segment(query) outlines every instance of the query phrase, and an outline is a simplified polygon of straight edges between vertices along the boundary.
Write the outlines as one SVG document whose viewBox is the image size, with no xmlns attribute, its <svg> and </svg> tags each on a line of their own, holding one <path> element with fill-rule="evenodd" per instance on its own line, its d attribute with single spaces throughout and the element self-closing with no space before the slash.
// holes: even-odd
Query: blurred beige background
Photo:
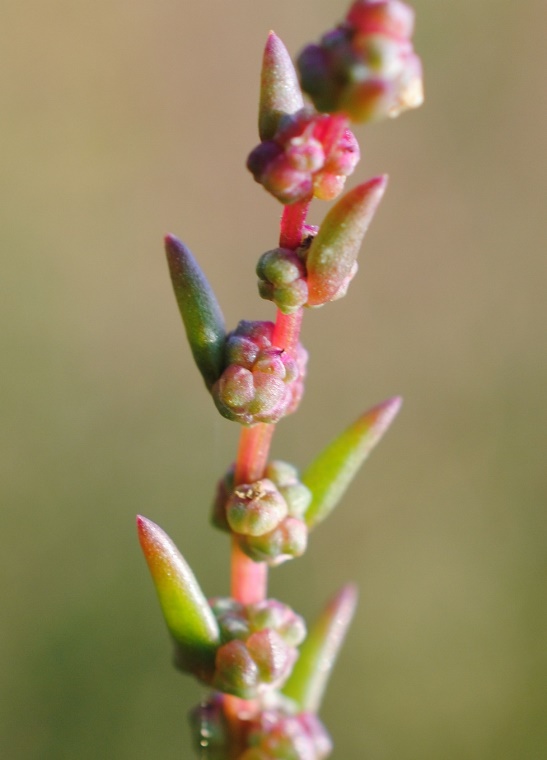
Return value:
<svg viewBox="0 0 547 760">
<path fill-rule="evenodd" d="M 213 483 L 233 458 L 238 429 L 217 416 L 190 358 L 163 261 L 162 234 L 177 233 L 192 247 L 215 286 L 231 327 L 241 318 L 268 318 L 274 312 L 256 296 L 253 268 L 258 255 L 276 243 L 279 208 L 243 168 L 246 155 L 256 143 L 256 103 L 261 50 L 270 27 L 277 31 L 293 54 L 342 17 L 346 5 L 336 0 L 212 0 L 3 0 L 0 16 L 1 310 L 0 756 L 9 760 L 137 760 L 190 758 L 185 712 L 201 697 L 197 686 L 171 669 L 169 642 L 135 534 L 134 515 L 141 512 L 162 525 L 178 543 L 209 595 L 227 593 L 228 544 L 207 525 Z M 547 757 L 546 632 L 546 275 L 547 105 L 544 0 L 417 0 L 417 48 L 425 59 L 427 106 L 394 122 L 358 128 L 363 158 L 352 184 L 387 170 L 392 183 L 360 256 L 361 270 L 346 300 L 307 315 L 303 338 L 311 353 L 309 382 L 301 413 L 281 423 L 273 452 L 304 467 L 326 442 L 367 407 L 399 392 L 406 398 L 403 413 L 327 526 L 317 530 L 306 557 L 274 572 L 270 590 L 311 618 L 337 586 L 352 578 L 362 589 L 359 612 L 321 713 L 336 742 L 335 758 L 358 760 L 537 760 Z"/>
</svg>

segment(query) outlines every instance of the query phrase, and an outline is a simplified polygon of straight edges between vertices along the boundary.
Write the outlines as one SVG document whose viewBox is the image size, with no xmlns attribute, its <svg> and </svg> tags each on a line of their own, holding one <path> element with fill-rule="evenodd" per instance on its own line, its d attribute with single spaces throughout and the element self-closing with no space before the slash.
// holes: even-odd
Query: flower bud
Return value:
<svg viewBox="0 0 547 760">
<path fill-rule="evenodd" d="M 351 7 L 343 24 L 324 35 L 319 45 L 310 45 L 303 50 L 297 61 L 302 88 L 310 97 L 319 111 L 344 113 L 353 121 L 364 121 L 399 115 L 402 111 L 419 106 L 423 101 L 421 61 L 413 50 L 411 40 L 414 24 L 414 11 L 400 0 L 357 0 Z"/>
<path fill-rule="evenodd" d="M 311 713 L 301 713 L 293 715 L 283 709 L 271 709 L 262 710 L 251 722 L 249 728 L 247 741 L 250 747 L 241 755 L 240 760 L 285 760 L 325 760 L 330 754 L 332 750 L 332 743 L 328 734 L 318 718 Z"/>
<path fill-rule="evenodd" d="M 310 200 L 315 197 L 330 201 L 340 193 L 347 177 L 352 173 L 360 157 L 358 142 L 349 130 L 345 116 L 318 114 L 308 107 L 281 118 L 274 136 L 257 146 L 248 157 L 247 166 L 257 181 L 285 205 Z"/>
<path fill-rule="evenodd" d="M 265 562 L 271 566 L 276 566 L 288 560 L 302 555 L 306 550 L 308 533 L 306 525 L 302 520 L 288 516 L 271 532 L 260 536 L 241 536 L 240 545 L 243 551 L 252 559 L 257 562 Z"/>
<path fill-rule="evenodd" d="M 226 507 L 226 515 L 229 526 L 236 533 L 247 535 L 258 536 L 272 531 L 287 514 L 287 503 L 270 479 L 263 478 L 252 484 L 240 484 L 233 492 L 229 498 Z"/>
<path fill-rule="evenodd" d="M 259 278 L 259 293 L 262 298 L 273 301 L 280 310 L 287 315 L 293 313 L 306 304 L 308 297 L 308 291 L 305 267 L 297 252 L 283 248 L 278 248 L 264 253 L 258 263 L 256 272 Z"/>
<path fill-rule="evenodd" d="M 287 606 L 275 600 L 265 600 L 255 605 L 243 605 L 230 599 L 212 599 L 209 604 L 218 624 L 223 642 L 216 652 L 215 670 L 210 682 L 216 689 L 246 699 L 252 699 L 269 690 L 280 687 L 288 677 L 297 656 L 296 646 L 305 638 L 305 622 Z"/>
<path fill-rule="evenodd" d="M 257 693 L 257 688 L 260 678 L 259 669 L 247 649 L 246 644 L 239 640 L 233 640 L 218 648 L 216 659 L 216 669 L 213 684 L 214 688 L 220 691 L 234 695 L 244 699 L 253 699 Z"/>
<path fill-rule="evenodd" d="M 357 0 L 351 7 L 346 17 L 347 24 L 357 29 L 360 34 L 382 34 L 401 42 L 410 39 L 414 30 L 414 12 L 412 8 L 399 0 Z"/>
<path fill-rule="evenodd" d="M 298 646 L 304 639 L 306 635 L 306 627 L 303 618 L 295 613 L 290 607 L 276 600 L 269 599 L 248 606 L 247 611 L 250 627 L 257 632 L 266 629 L 274 629 L 284 642 L 292 646 Z"/>
<path fill-rule="evenodd" d="M 225 351 L 225 369 L 212 389 L 213 398 L 221 414 L 227 418 L 249 426 L 258 422 L 273 423 L 296 409 L 302 394 L 307 353 L 299 343 L 296 349 L 294 358 L 290 353 L 272 345 L 274 326 L 272 322 L 255 322 L 241 321 L 235 331 L 228 336 Z"/>
<path fill-rule="evenodd" d="M 310 489 L 299 480 L 298 471 L 295 467 L 285 462 L 279 460 L 275 460 L 267 464 L 265 471 L 265 477 L 269 478 L 274 482 L 287 504 L 289 515 L 296 518 L 303 518 L 312 500 L 312 495 Z"/>
<path fill-rule="evenodd" d="M 263 682 L 274 685 L 283 682 L 289 674 L 297 655 L 296 650 L 288 646 L 277 632 L 270 629 L 266 629 L 252 634 L 247 640 L 246 645 L 251 656 L 257 665 Z"/>
</svg>

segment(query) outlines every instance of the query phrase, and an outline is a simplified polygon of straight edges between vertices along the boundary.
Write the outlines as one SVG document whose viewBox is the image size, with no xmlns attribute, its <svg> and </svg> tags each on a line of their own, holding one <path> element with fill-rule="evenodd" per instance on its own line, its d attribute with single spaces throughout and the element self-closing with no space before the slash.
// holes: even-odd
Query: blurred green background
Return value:
<svg viewBox="0 0 547 760">
<path fill-rule="evenodd" d="M 0 756 L 9 760 L 191 758 L 185 713 L 200 697 L 200 688 L 171 668 L 169 642 L 135 534 L 134 515 L 143 512 L 173 536 L 209 595 L 227 593 L 228 543 L 207 524 L 213 484 L 233 458 L 238 430 L 215 414 L 185 344 L 162 253 L 162 234 L 174 231 L 192 247 L 215 287 L 230 325 L 244 318 L 269 318 L 273 311 L 256 297 L 254 265 L 259 254 L 276 244 L 279 207 L 245 172 L 245 156 L 256 143 L 256 106 L 261 51 L 269 28 L 277 30 L 293 54 L 341 18 L 346 5 L 336 0 L 223 1 L 157 0 L 3 0 L 0 21 L 1 205 L 1 311 Z M 546 264 L 547 4 L 542 0 L 417 0 L 416 46 L 426 65 L 426 106 L 393 122 L 357 128 L 363 159 L 349 186 L 386 170 L 392 183 L 368 236 L 349 298 L 306 316 L 303 339 L 312 356 L 306 397 L 299 414 L 280 423 L 273 453 L 304 467 L 325 443 L 367 407 L 399 392 L 405 397 L 404 411 L 326 527 L 316 530 L 307 556 L 272 573 L 271 592 L 311 618 L 331 593 L 350 578 L 361 586 L 360 608 L 321 713 L 336 742 L 334 757 L 352 760 L 538 760 L 547 757 L 546 630 Z"/>
</svg>

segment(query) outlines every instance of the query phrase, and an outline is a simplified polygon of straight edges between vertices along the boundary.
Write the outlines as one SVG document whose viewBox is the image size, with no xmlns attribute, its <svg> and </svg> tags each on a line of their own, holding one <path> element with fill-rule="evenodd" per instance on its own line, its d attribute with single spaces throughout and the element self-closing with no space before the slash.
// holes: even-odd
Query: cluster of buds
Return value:
<svg viewBox="0 0 547 760">
<path fill-rule="evenodd" d="M 357 257 L 363 238 L 382 198 L 387 184 L 387 177 L 380 176 L 358 186 L 343 196 L 329 211 L 319 228 L 306 225 L 301 243 L 294 251 L 281 247 L 268 251 L 260 257 L 257 266 L 258 284 L 260 296 L 274 302 L 282 313 L 291 314 L 303 306 L 316 307 L 339 299 L 345 295 L 349 285 L 358 270 Z"/>
<path fill-rule="evenodd" d="M 275 566 L 289 559 L 303 555 L 307 545 L 308 531 L 304 518 L 312 498 L 310 490 L 299 480 L 298 471 L 294 466 L 282 461 L 272 461 L 265 468 L 264 477 L 250 484 L 234 485 L 234 468 L 230 469 L 218 484 L 216 496 L 213 506 L 213 525 L 236 534 L 241 549 L 253 560 Z"/>
<path fill-rule="evenodd" d="M 387 185 L 386 176 L 376 177 L 351 189 L 335 202 L 318 228 L 305 223 L 308 205 L 313 198 L 331 200 L 339 196 L 361 153 L 348 123 L 395 115 L 422 102 L 421 65 L 411 46 L 414 12 L 400 0 L 355 0 L 341 24 L 302 52 L 298 61 L 301 83 L 285 46 L 273 32 L 268 37 L 263 59 L 259 111 L 259 143 L 246 162 L 256 181 L 284 204 L 279 247 L 264 252 L 257 265 L 260 295 L 278 306 L 277 322 L 241 321 L 233 332 L 227 334 L 222 310 L 208 281 L 188 247 L 170 234 L 164 240 L 174 291 L 196 365 L 221 415 L 243 425 L 237 462 L 218 483 L 212 522 L 232 536 L 232 599 L 218 598 L 208 601 L 190 567 L 166 532 L 146 518 L 138 517 L 139 538 L 175 650 L 175 665 L 214 691 L 191 715 L 196 753 L 211 760 L 324 760 L 331 753 L 331 740 L 316 715 L 333 665 L 355 610 L 357 594 L 351 583 L 342 588 L 328 603 L 307 634 L 303 619 L 279 601 L 265 599 L 268 568 L 305 553 L 309 532 L 328 517 L 400 408 L 400 398 L 393 398 L 367 411 L 320 452 L 300 477 L 295 467 L 282 461 L 267 461 L 273 424 L 297 409 L 302 394 L 308 354 L 298 341 L 302 307 L 319 307 L 344 295 L 357 270 L 357 253 Z M 302 90 L 310 96 L 314 106 L 305 106 Z"/>
<path fill-rule="evenodd" d="M 249 747 L 237 760 L 284 760 L 288 758 L 296 760 L 323 760 L 329 756 L 332 750 L 332 743 L 330 737 L 319 719 L 312 712 L 305 712 L 293 715 L 282 710 L 276 709 L 266 709 L 250 725 L 247 741 Z"/>
<path fill-rule="evenodd" d="M 213 399 L 222 416 L 245 425 L 251 425 L 258 422 L 273 423 L 296 410 L 302 395 L 307 358 L 307 353 L 301 345 L 297 346 L 294 356 L 273 344 L 274 323 L 265 321 L 240 321 L 236 330 L 227 336 L 224 352 L 224 370 L 212 389 Z"/>
<path fill-rule="evenodd" d="M 293 314 L 307 304 L 308 296 L 307 274 L 304 259 L 298 249 L 294 251 L 286 248 L 279 247 L 263 254 L 258 261 L 256 269 L 259 293 L 263 299 L 273 301 L 284 314 Z"/>
<path fill-rule="evenodd" d="M 332 742 L 330 736 L 317 716 L 311 712 L 291 712 L 288 705 L 282 704 L 277 700 L 281 704 L 272 705 L 242 725 L 246 749 L 238 755 L 237 760 L 322 760 L 328 757 L 332 750 Z M 223 702 L 219 695 L 214 695 L 192 710 L 190 718 L 197 753 L 206 752 L 207 760 L 224 760 L 229 753 L 229 725 L 223 709 Z"/>
<path fill-rule="evenodd" d="M 212 685 L 220 691 L 245 699 L 252 699 L 281 686 L 288 676 L 297 657 L 297 646 L 305 639 L 306 631 L 304 621 L 287 606 L 275 600 L 267 600 L 251 605 L 243 605 L 229 598 L 210 599 L 210 605 L 219 627 L 222 642 L 216 654 Z"/>
<path fill-rule="evenodd" d="M 423 101 L 421 61 L 414 51 L 411 40 L 414 26 L 414 11 L 400 0 L 357 0 L 351 7 L 343 23 L 323 36 L 319 45 L 308 45 L 301 53 L 297 62 L 302 88 L 308 94 L 319 111 L 344 113 L 353 121 L 365 121 L 396 116 L 405 110 L 419 106 Z"/>
<path fill-rule="evenodd" d="M 317 114 L 313 108 L 305 107 L 293 114 L 288 114 L 280 120 L 278 128 L 273 137 L 260 143 L 248 157 L 247 166 L 257 181 L 284 205 L 310 200 L 314 197 L 324 200 L 331 200 L 337 197 L 343 189 L 346 179 L 353 171 L 360 158 L 359 146 L 355 137 L 348 127 L 348 119 L 342 115 Z"/>
</svg>

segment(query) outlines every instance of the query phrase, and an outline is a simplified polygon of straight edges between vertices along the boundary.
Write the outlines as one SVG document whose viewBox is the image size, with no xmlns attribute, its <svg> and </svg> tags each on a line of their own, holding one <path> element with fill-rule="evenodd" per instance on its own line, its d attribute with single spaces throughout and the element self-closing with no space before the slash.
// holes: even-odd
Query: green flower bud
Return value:
<svg viewBox="0 0 547 760">
<path fill-rule="evenodd" d="M 288 560 L 303 555 L 307 546 L 307 528 L 303 520 L 287 516 L 272 532 L 259 536 L 241 536 L 240 545 L 243 551 L 252 559 L 257 562 L 265 562 L 271 566 L 276 566 Z"/>
<path fill-rule="evenodd" d="M 287 678 L 297 655 L 297 651 L 286 644 L 276 631 L 267 629 L 251 634 L 246 643 L 248 651 L 259 669 L 261 680 L 265 683 L 272 685 L 278 685 Z"/>
<path fill-rule="evenodd" d="M 303 518 L 311 502 L 312 498 L 311 492 L 307 486 L 300 482 L 297 469 L 293 466 L 287 463 L 277 460 L 268 463 L 264 474 L 274 482 L 287 504 L 289 515 L 299 519 Z"/>
<path fill-rule="evenodd" d="M 226 505 L 226 513 L 227 521 L 231 529 L 236 533 L 247 535 L 258 536 L 273 530 L 287 514 L 287 503 L 277 489 L 272 481 L 265 478 L 250 484 L 241 484 L 232 493 Z"/>
<path fill-rule="evenodd" d="M 233 640 L 218 649 L 216 657 L 216 669 L 213 683 L 214 689 L 245 699 L 251 699 L 257 696 L 257 688 L 260 678 L 259 670 L 243 642 L 239 640 Z"/>
</svg>

